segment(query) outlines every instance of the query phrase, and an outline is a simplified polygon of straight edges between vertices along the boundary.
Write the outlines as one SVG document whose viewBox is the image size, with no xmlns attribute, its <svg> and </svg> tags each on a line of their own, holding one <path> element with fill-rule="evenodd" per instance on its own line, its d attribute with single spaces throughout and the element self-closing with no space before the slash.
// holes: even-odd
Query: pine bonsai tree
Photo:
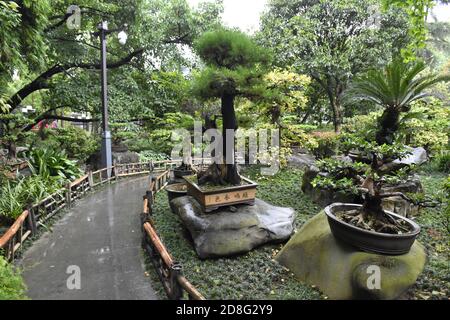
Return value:
<svg viewBox="0 0 450 320">
<path fill-rule="evenodd" d="M 268 61 L 268 56 L 264 50 L 258 46 L 246 35 L 239 31 L 220 29 L 219 30 L 207 32 L 201 36 L 195 44 L 196 51 L 206 65 L 204 69 L 195 79 L 193 89 L 195 94 L 203 99 L 221 98 L 221 111 L 223 122 L 222 135 L 223 139 L 222 164 L 214 164 L 205 172 L 199 174 L 199 183 L 204 184 L 208 182 L 215 184 L 229 184 L 236 185 L 240 184 L 240 177 L 238 173 L 236 164 L 227 162 L 226 159 L 234 159 L 234 141 L 232 142 L 233 148 L 227 151 L 226 129 L 237 130 L 237 122 L 234 105 L 236 96 L 253 96 L 258 95 L 258 90 L 261 90 L 262 77 Z"/>
</svg>

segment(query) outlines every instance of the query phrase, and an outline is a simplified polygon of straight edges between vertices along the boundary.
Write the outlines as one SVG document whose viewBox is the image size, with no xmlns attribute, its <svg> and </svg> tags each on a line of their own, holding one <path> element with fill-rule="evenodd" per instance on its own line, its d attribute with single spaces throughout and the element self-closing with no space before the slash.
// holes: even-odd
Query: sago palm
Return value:
<svg viewBox="0 0 450 320">
<path fill-rule="evenodd" d="M 409 111 L 413 102 L 424 98 L 429 94 L 425 91 L 438 82 L 450 80 L 450 75 L 439 76 L 434 74 L 419 75 L 427 68 L 424 62 L 416 62 L 412 64 L 407 64 L 402 61 L 397 59 L 386 66 L 384 70 L 374 70 L 355 80 L 345 94 L 346 98 L 355 101 L 367 101 L 372 102 L 383 107 L 384 111 L 379 120 L 376 140 L 378 144 L 392 144 L 394 139 L 394 134 L 398 130 L 400 114 Z"/>
</svg>

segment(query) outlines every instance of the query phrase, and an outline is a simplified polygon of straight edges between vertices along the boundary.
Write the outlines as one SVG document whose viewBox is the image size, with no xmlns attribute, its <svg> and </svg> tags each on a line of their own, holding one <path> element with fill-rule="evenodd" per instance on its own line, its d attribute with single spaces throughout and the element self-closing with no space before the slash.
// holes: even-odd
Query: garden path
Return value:
<svg viewBox="0 0 450 320">
<path fill-rule="evenodd" d="M 64 300 L 79 299 L 93 300 L 97 299 L 118 300 L 157 299 L 149 278 L 145 275 L 144 257 L 141 246 L 140 214 L 142 210 L 142 199 L 149 182 L 149 177 L 123 180 L 92 193 L 79 201 L 58 221 L 52 227 L 52 232 L 47 232 L 26 251 L 19 263 L 23 270 L 23 276 L 28 289 L 28 296 L 32 299 Z M 80 276 L 79 289 L 77 289 L 77 278 L 78 270 Z"/>
</svg>

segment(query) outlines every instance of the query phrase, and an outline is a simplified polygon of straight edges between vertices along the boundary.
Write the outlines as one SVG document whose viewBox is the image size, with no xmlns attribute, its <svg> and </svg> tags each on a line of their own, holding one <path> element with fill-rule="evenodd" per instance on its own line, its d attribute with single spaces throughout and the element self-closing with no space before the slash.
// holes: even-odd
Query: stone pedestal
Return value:
<svg viewBox="0 0 450 320">
<path fill-rule="evenodd" d="M 315 285 L 326 295 L 332 299 L 395 299 L 413 285 L 422 271 L 426 261 L 426 255 L 424 247 L 418 241 L 413 245 L 409 253 L 401 256 L 387 256 L 363 252 L 340 242 L 334 238 L 329 227 L 325 213 L 321 212 L 310 220 L 293 236 L 276 257 L 278 262 L 289 269 L 299 280 L 311 285 Z"/>
<path fill-rule="evenodd" d="M 275 207 L 257 198 L 254 206 L 244 205 L 238 205 L 234 207 L 226 207 L 208 214 L 204 213 L 199 203 L 193 197 L 187 196 L 171 200 L 171 206 L 181 219 L 183 223 L 192 236 L 197 254 L 201 258 L 208 258 L 228 256 L 247 252 L 260 245 L 271 242 L 279 242 L 289 239 L 294 229 L 294 210 L 290 208 Z"/>
</svg>

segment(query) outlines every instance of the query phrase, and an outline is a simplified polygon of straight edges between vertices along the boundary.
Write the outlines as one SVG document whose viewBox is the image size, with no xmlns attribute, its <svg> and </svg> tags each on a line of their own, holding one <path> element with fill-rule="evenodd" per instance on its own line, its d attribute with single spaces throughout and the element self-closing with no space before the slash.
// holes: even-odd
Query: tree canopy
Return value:
<svg viewBox="0 0 450 320">
<path fill-rule="evenodd" d="M 203 184 L 209 181 L 218 184 L 230 183 L 236 185 L 240 183 L 240 179 L 234 159 L 234 139 L 231 148 L 227 145 L 227 130 L 237 130 L 237 122 L 234 105 L 236 96 L 243 95 L 251 96 L 255 94 L 255 89 L 261 84 L 264 71 L 263 65 L 268 65 L 268 56 L 266 52 L 251 40 L 249 36 L 239 31 L 220 28 L 220 29 L 204 33 L 195 44 L 196 51 L 206 64 L 205 68 L 195 77 L 193 90 L 200 98 L 221 98 L 221 112 L 223 121 L 222 144 L 222 160 L 220 164 L 227 164 L 223 166 L 212 165 L 210 172 L 200 178 L 199 182 Z"/>
<path fill-rule="evenodd" d="M 395 8 L 382 12 L 377 1 L 337 0 L 328 1 L 318 0 L 271 0 L 267 11 L 262 18 L 262 28 L 258 37 L 261 43 L 267 48 L 274 48 L 276 58 L 275 63 L 280 66 L 293 66 L 298 72 L 309 75 L 319 86 L 327 96 L 332 114 L 335 130 L 339 131 L 342 122 L 343 110 L 341 95 L 354 75 L 365 71 L 374 66 L 382 66 L 399 54 L 400 50 L 410 42 L 409 36 L 405 27 L 408 23 L 407 15 L 401 9 Z"/>
<path fill-rule="evenodd" d="M 79 120 L 70 118 L 65 112 L 89 112 L 92 117 L 91 121 L 97 121 L 100 113 L 100 66 L 99 62 L 100 54 L 99 39 L 95 34 L 99 21 L 108 20 L 110 29 L 119 28 L 127 24 L 128 41 L 126 45 L 120 45 L 115 34 L 109 35 L 107 44 L 108 52 L 108 66 L 111 121 L 120 121 L 149 118 L 176 110 L 183 102 L 183 90 L 187 89 L 186 80 L 181 75 L 182 68 L 191 69 L 194 63 L 186 58 L 185 52 L 201 33 L 220 24 L 220 15 L 223 9 L 221 1 L 202 3 L 192 9 L 185 0 L 99 1 L 95 3 L 86 0 L 76 2 L 81 10 L 81 24 L 79 29 L 69 29 L 66 23 L 71 16 L 67 11 L 72 2 L 63 0 L 46 0 L 42 1 L 0 1 L 2 8 L 0 15 L 2 26 L 0 37 L 2 43 L 0 54 L 0 106 L 0 130 L 7 134 L 13 131 L 29 130 L 35 123 L 47 119 Z M 16 114 L 18 107 L 31 103 L 37 111 L 33 114 L 24 116 Z"/>
</svg>

